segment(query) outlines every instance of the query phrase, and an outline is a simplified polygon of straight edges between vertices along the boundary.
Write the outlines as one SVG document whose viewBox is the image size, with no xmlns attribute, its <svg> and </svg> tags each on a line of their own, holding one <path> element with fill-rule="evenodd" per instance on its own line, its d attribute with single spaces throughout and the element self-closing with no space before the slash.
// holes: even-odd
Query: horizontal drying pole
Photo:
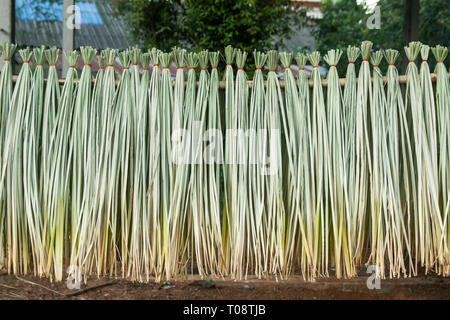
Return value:
<svg viewBox="0 0 450 320">
<path fill-rule="evenodd" d="M 407 80 L 407 76 L 406 75 L 403 75 L 399 76 L 399 83 L 402 84 L 406 84 Z M 433 74 L 430 74 L 432 82 L 435 82 L 437 77 L 436 73 L 431 73 Z M 339 81 L 341 86 L 344 86 L 346 82 L 346 78 L 340 78 Z M 225 81 L 220 81 L 219 84 L 219 88 L 221 89 L 225 89 Z M 327 87 L 328 83 L 327 79 L 323 79 L 322 81 L 322 85 L 323 87 Z M 280 87 L 283 88 L 285 87 L 285 83 L 281 79 L 280 83 Z M 13 79 L 12 79 L 15 84 L 16 81 L 18 76 L 14 74 Z M 59 84 L 64 84 L 65 79 L 59 79 Z M 252 83 L 254 82 L 250 80 L 249 82 L 248 80 L 249 86 L 249 88 L 252 88 Z M 311 79 L 309 82 L 309 86 L 313 88 L 313 83 Z M 388 78 L 384 77 L 383 78 L 384 83 L 386 83 Z M 172 81 L 172 86 L 174 86 L 176 81 Z M 119 80 L 116 80 L 116 85 L 118 85 Z M 92 83 L 96 82 L 93 78 Z M 265 81 L 264 84 L 267 85 L 267 81 Z M 449 74 L 448 73 L 450 79 L 450 72 Z M 197 85 L 198 87 L 198 83 L 197 81 Z M 78 78 L 77 80 L 74 81 L 78 81 Z M 355 80 L 358 81 L 358 79 Z"/>
</svg>

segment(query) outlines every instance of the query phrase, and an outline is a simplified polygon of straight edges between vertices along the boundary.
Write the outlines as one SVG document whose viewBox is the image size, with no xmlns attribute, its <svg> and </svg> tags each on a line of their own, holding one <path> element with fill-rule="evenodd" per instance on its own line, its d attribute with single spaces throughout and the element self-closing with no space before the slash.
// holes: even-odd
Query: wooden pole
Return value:
<svg viewBox="0 0 450 320">
<path fill-rule="evenodd" d="M 399 78 L 399 83 L 402 84 L 406 84 L 407 80 L 407 76 L 405 75 L 400 75 Z M 225 81 L 220 81 L 219 84 L 219 88 L 221 89 L 225 89 L 226 85 Z M 433 73 L 430 76 L 432 82 L 436 82 L 437 76 L 437 74 Z M 340 78 L 339 81 L 341 86 L 344 86 L 346 82 L 346 78 Z M 323 88 L 328 86 L 328 82 L 326 79 L 322 79 L 322 84 Z M 280 87 L 283 88 L 285 87 L 285 82 L 283 81 L 279 81 L 280 83 Z M 59 85 L 63 85 L 65 81 L 65 79 L 59 79 Z M 252 80 L 248 81 L 249 87 L 250 88 L 252 88 L 252 82 L 253 84 Z M 309 80 L 309 86 L 313 88 L 313 81 Z M 17 76 L 13 76 L 13 82 L 15 83 L 17 80 Z M 383 82 L 385 83 L 387 82 L 387 78 L 383 76 Z M 94 84 L 96 79 L 92 79 L 92 84 Z M 175 86 L 175 81 L 172 81 L 172 86 Z M 119 81 L 120 80 L 116 80 L 116 86 L 118 85 Z M 267 83 L 267 81 L 266 80 L 264 83 L 265 87 Z M 450 79 L 450 72 L 448 75 Z M 358 79 L 356 79 L 356 82 L 358 82 Z M 74 80 L 77 82 L 80 80 Z M 187 85 L 187 81 L 185 84 Z M 198 83 L 197 81 L 197 85 L 198 87 Z M 47 79 L 44 80 L 47 81 Z"/>
<path fill-rule="evenodd" d="M 419 41 L 419 18 L 420 4 L 420 0 L 404 0 L 403 23 L 403 46 L 407 46 L 411 41 Z M 402 73 L 406 72 L 408 61 L 404 52 L 403 51 L 402 68 Z"/>
</svg>

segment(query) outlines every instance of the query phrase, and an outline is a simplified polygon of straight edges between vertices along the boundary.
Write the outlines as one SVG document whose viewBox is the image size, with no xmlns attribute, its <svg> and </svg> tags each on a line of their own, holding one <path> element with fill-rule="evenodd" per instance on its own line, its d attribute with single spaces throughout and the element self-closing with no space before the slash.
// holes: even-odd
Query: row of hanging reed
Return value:
<svg viewBox="0 0 450 320">
<path fill-rule="evenodd" d="M 0 81 L 1 108 L 0 141 L 1 156 L 0 205 L 0 266 L 15 274 L 28 272 L 62 281 L 68 272 L 85 279 L 90 275 L 117 275 L 140 281 L 172 279 L 188 274 L 199 274 L 203 277 L 230 276 L 236 278 L 300 275 L 311 280 L 331 273 L 341 279 L 357 276 L 358 267 L 375 263 L 380 278 L 410 276 L 432 271 L 447 277 L 450 273 L 450 225 L 448 221 L 450 201 L 450 93 L 448 72 L 444 64 L 448 49 L 440 46 L 431 49 L 437 61 L 435 85 L 431 80 L 428 64 L 429 46 L 413 41 L 405 49 L 408 60 L 406 91 L 401 88 L 395 63 L 400 53 L 394 50 L 372 52 L 372 42 L 347 49 L 348 66 L 342 91 L 336 66 L 342 55 L 342 50 L 330 50 L 323 58 L 329 66 L 327 87 L 323 88 L 318 66 L 321 61 L 320 52 L 295 56 L 299 71 L 296 79 L 291 71 L 292 53 L 254 52 L 255 71 L 251 89 L 244 68 L 248 53 L 225 47 L 225 97 L 219 93 L 219 52 L 192 53 L 176 47 L 170 54 L 153 49 L 145 53 L 136 48 L 119 52 L 113 49 L 103 50 L 98 57 L 100 68 L 92 85 L 91 63 L 98 53 L 91 47 L 80 48 L 84 66 L 79 79 L 75 66 L 79 52 L 64 52 L 69 66 L 64 85 L 60 87 L 55 66 L 60 50 L 40 48 L 18 50 L 24 62 L 13 87 L 10 59 L 17 47 L 7 43 L 0 46 L 4 61 Z M 285 89 L 281 89 L 275 70 L 280 60 L 284 70 Z M 113 65 L 118 56 L 123 68 L 117 85 Z M 313 67 L 311 90 L 304 69 L 308 59 Z M 385 82 L 379 67 L 383 56 L 389 66 Z M 178 68 L 173 86 L 169 67 L 173 61 Z M 362 63 L 357 77 L 354 63 L 361 55 Z M 48 78 L 44 81 L 44 59 L 49 63 Z M 28 65 L 33 53 L 36 64 L 34 71 Z M 262 69 L 267 64 L 269 71 L 265 80 Z M 420 71 L 415 62 L 420 52 Z M 196 69 L 199 65 L 201 69 L 198 81 Z M 236 76 L 232 64 L 237 64 Z"/>
</svg>

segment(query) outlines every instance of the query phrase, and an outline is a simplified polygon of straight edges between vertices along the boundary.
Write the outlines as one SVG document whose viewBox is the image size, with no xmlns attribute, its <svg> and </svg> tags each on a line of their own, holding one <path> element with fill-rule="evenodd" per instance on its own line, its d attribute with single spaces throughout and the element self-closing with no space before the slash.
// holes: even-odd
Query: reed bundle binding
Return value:
<svg viewBox="0 0 450 320">
<path fill-rule="evenodd" d="M 378 277 L 414 276 L 423 271 L 450 276 L 450 146 L 450 96 L 449 73 L 444 63 L 449 49 L 441 46 L 431 48 L 416 41 L 404 48 L 409 61 L 406 76 L 401 78 L 395 65 L 400 53 L 395 50 L 372 51 L 372 42 L 364 41 L 360 48 L 349 46 L 346 51 L 348 65 L 344 83 L 335 66 L 343 61 L 341 50 L 329 50 L 323 58 L 329 69 L 325 83 L 319 72 L 321 53 L 299 54 L 295 57 L 299 70 L 296 77 L 291 71 L 292 53 L 273 51 L 252 53 L 256 69 L 250 82 L 244 69 L 248 59 L 247 53 L 229 46 L 225 48 L 224 82 L 219 79 L 220 53 L 204 51 L 195 53 L 178 48 L 166 53 L 155 48 L 144 53 L 136 47 L 121 52 L 111 48 L 98 54 L 99 70 L 93 77 L 91 63 L 98 53 L 91 47 L 80 48 L 84 66 L 79 78 L 75 67 L 80 54 L 75 51 L 63 53 L 70 66 L 63 84 L 58 79 L 55 65 L 59 55 L 58 48 L 40 48 L 19 50 L 23 63 L 16 81 L 11 74 L 11 60 L 17 46 L 5 43 L 0 48 L 4 61 L 0 77 L 0 195 L 0 266 L 15 274 L 33 273 L 60 281 L 68 274 L 82 280 L 92 275 L 114 275 L 141 281 L 161 281 L 198 273 L 202 277 L 230 277 L 240 280 L 248 276 L 285 278 L 298 273 L 308 280 L 332 275 L 342 279 L 357 276 L 358 267 L 375 264 Z M 430 49 L 437 62 L 434 76 L 429 70 Z M 117 57 L 123 68 L 117 81 L 113 65 Z M 284 70 L 284 80 L 280 81 L 276 73 L 279 63 Z M 311 78 L 306 77 L 305 66 L 308 60 L 312 66 Z M 170 67 L 173 61 L 177 68 L 174 82 L 171 78 Z M 386 76 L 379 68 L 381 63 L 388 63 Z M 361 68 L 356 71 L 355 62 L 361 57 Z M 48 77 L 44 79 L 45 59 L 48 65 Z M 419 54 L 422 61 L 419 68 L 416 62 Z M 268 72 L 266 79 L 263 70 L 267 64 Z M 29 66 L 33 55 L 35 68 Z"/>
</svg>

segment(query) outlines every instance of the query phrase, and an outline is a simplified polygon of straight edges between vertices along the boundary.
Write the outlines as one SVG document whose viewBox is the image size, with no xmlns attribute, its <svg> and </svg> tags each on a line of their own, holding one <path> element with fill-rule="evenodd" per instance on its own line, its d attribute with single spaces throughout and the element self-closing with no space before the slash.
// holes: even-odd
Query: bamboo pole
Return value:
<svg viewBox="0 0 450 320">
<path fill-rule="evenodd" d="M 399 75 L 399 80 L 400 84 L 406 84 L 407 80 L 407 79 L 406 75 L 401 75 L 400 77 Z M 437 77 L 436 73 L 433 73 L 429 76 L 431 76 L 431 80 L 432 82 L 436 82 Z M 341 78 L 340 77 L 339 82 L 341 86 L 344 86 L 346 82 L 346 78 Z M 225 89 L 225 81 L 220 81 L 219 84 L 219 88 L 221 89 Z M 329 82 L 325 79 L 322 80 L 322 85 L 323 87 L 327 87 Z M 285 83 L 284 81 L 280 81 L 280 87 L 283 88 L 285 87 Z M 59 79 L 59 84 L 63 85 L 65 81 L 65 79 Z M 13 75 L 13 83 L 15 83 L 17 79 L 17 75 Z M 387 83 L 387 78 L 383 76 L 383 83 Z M 248 82 L 249 84 L 249 88 L 252 88 L 252 81 L 250 80 Z M 309 83 L 309 87 L 313 87 L 313 83 L 310 79 Z M 172 80 L 172 86 L 174 86 L 176 81 Z M 267 81 L 264 82 L 265 88 L 267 85 Z M 119 81 L 117 79 L 116 81 L 116 85 L 117 85 Z M 93 78 L 92 83 L 96 82 Z M 448 75 L 450 79 L 450 72 Z M 76 82 L 79 80 L 75 80 Z M 198 83 L 197 81 L 197 85 L 198 87 Z M 47 79 L 44 80 L 47 81 Z M 358 79 L 355 80 L 358 81 Z"/>
</svg>

